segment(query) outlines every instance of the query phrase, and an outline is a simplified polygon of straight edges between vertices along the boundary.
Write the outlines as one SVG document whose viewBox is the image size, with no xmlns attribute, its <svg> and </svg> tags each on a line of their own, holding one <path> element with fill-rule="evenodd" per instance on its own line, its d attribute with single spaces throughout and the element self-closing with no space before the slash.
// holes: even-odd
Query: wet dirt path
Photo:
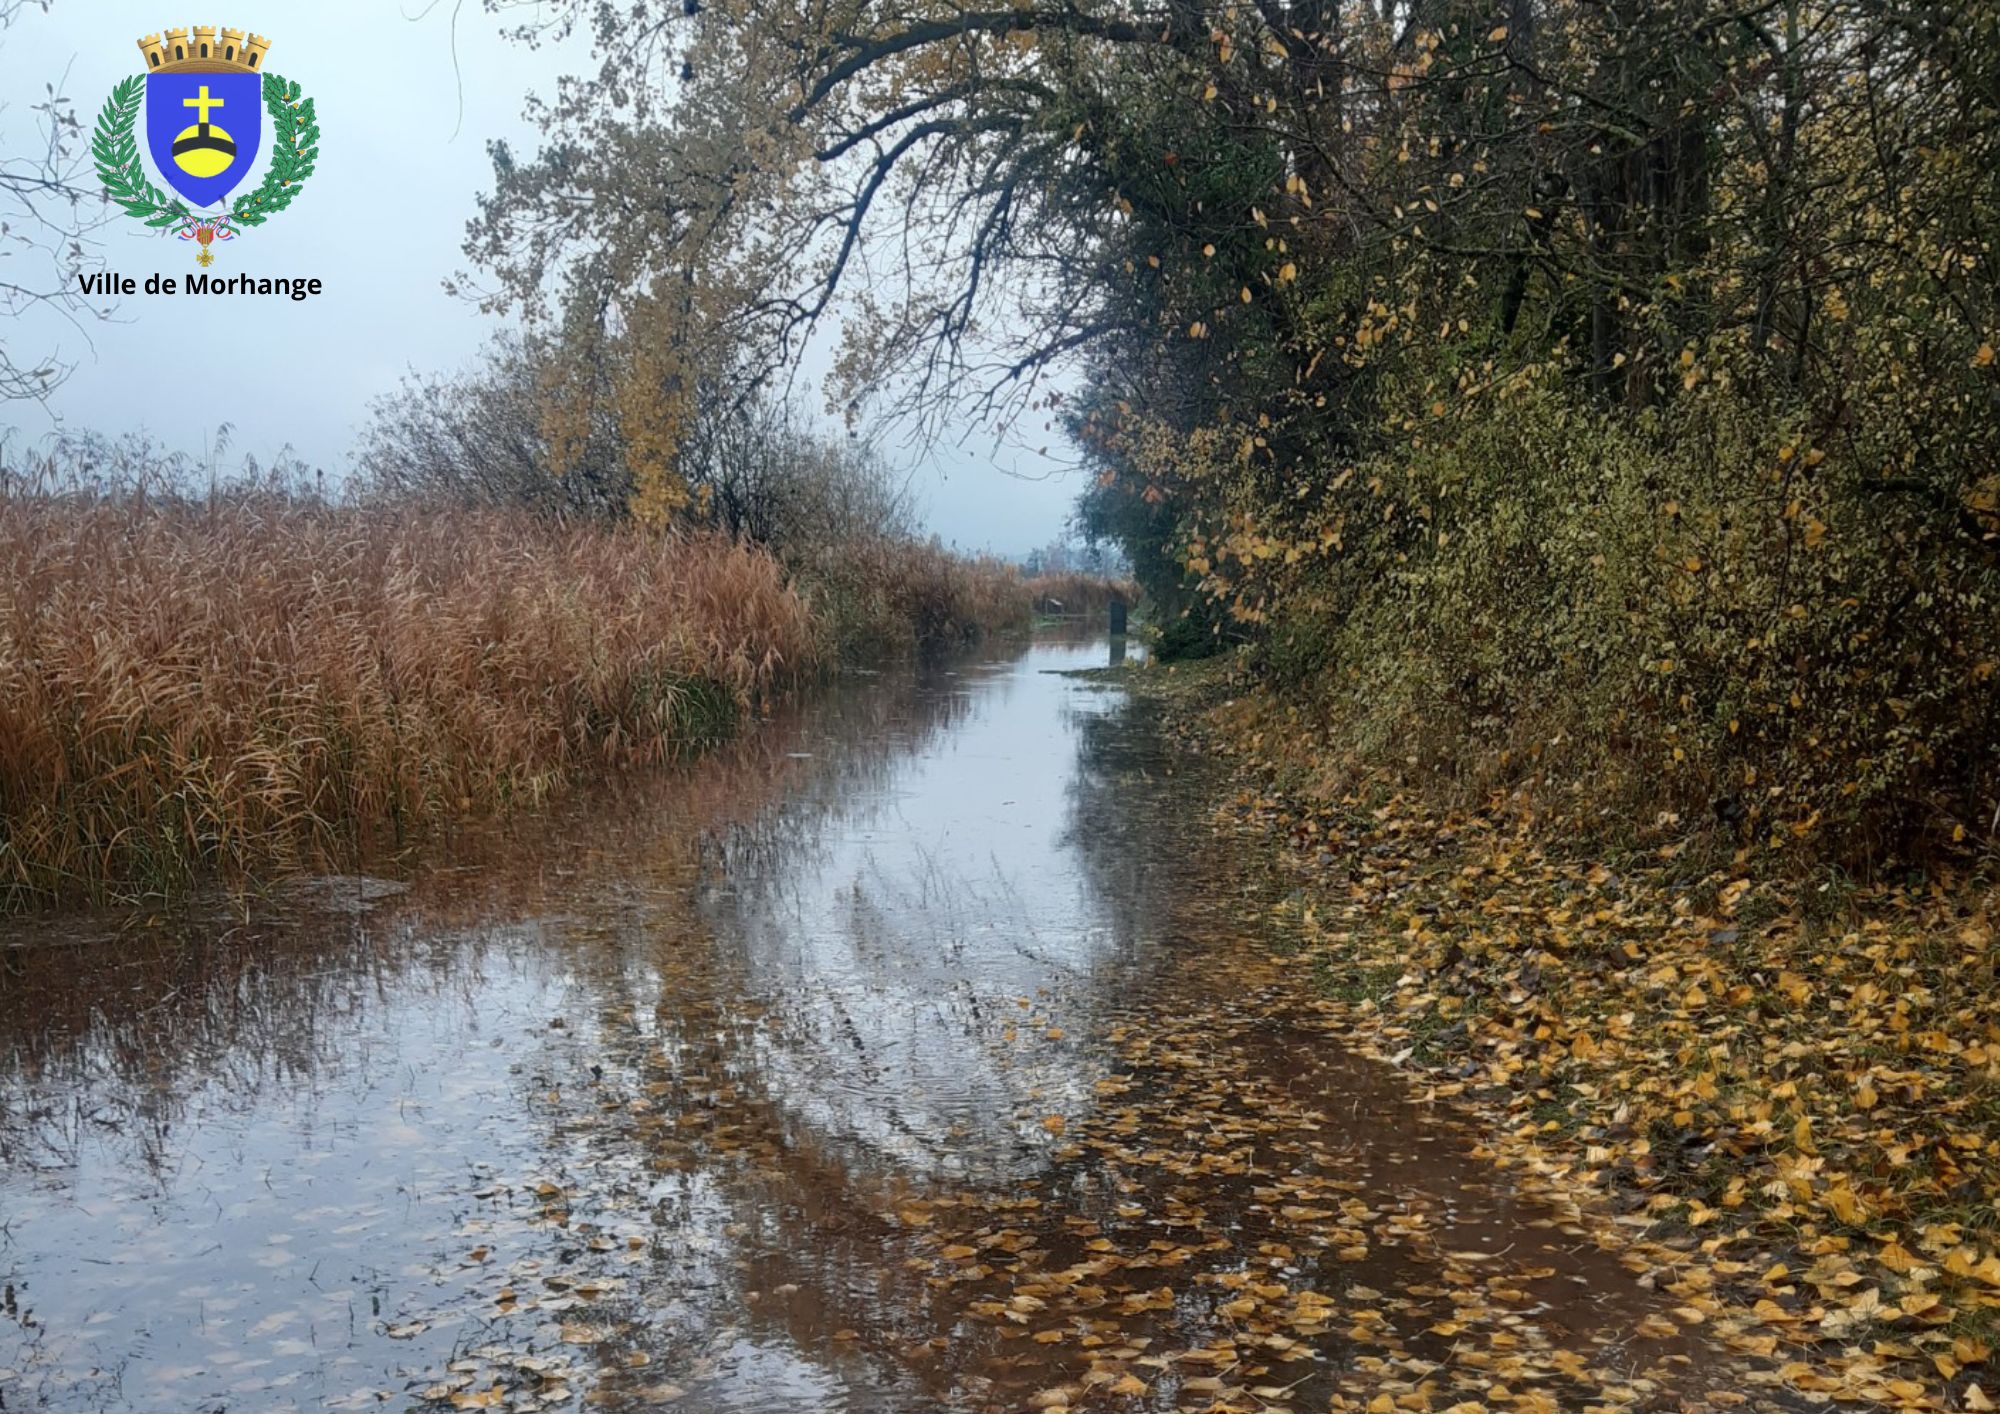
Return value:
<svg viewBox="0 0 2000 1414">
<path fill-rule="evenodd" d="M 505 833 L 455 841 L 404 881 L 330 880 L 286 890 L 241 918 L 222 908 L 151 920 L 63 920 L 9 928 L 0 968 L 0 1409 L 141 1411 L 398 1410 L 1637 1409 L 1780 1407 L 1772 1374 L 1724 1359 L 1681 1281 L 1601 1246 L 1602 1223 L 1515 1185 L 1467 1129 L 1387 1067 L 1347 1055 L 1270 922 L 1281 885 L 1209 831 L 1209 784 L 1183 775 L 1143 713 L 1115 690 L 1059 673 L 1107 660 L 1101 639 L 850 681 L 681 773 L 629 784 Z"/>
</svg>

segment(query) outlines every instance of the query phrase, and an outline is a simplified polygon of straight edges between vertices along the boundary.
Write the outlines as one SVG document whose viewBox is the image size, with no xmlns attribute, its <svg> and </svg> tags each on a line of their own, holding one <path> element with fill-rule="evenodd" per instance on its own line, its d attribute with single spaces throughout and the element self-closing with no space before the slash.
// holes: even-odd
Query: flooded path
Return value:
<svg viewBox="0 0 2000 1414">
<path fill-rule="evenodd" d="M 1271 930 L 1280 885 L 1210 832 L 1207 794 L 1118 690 L 1059 673 L 1107 661 L 1101 639 L 849 681 L 682 772 L 623 786 L 494 837 L 453 840 L 406 881 L 334 879 L 286 890 L 250 915 L 15 926 L 0 964 L 0 1408 L 221 1413 L 301 1409 L 768 1410 L 1705 1408 L 1768 1398 L 1773 1376 L 1724 1362 L 1687 1287 L 1599 1248 L 1578 1216 L 1515 1192 L 1446 1112 L 1417 1103 L 1394 1070 L 1347 1055 Z"/>
</svg>

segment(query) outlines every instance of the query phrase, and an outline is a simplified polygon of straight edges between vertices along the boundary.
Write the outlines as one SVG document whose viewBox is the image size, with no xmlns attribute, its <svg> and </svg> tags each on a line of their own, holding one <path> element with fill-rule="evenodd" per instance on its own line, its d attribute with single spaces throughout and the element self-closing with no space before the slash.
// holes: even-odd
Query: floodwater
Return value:
<svg viewBox="0 0 2000 1414">
<path fill-rule="evenodd" d="M 1325 1409 L 1392 1395 L 1399 1407 L 1686 1408 L 1754 1381 L 1677 1323 L 1663 1280 L 1593 1243 L 1577 1219 L 1512 1189 L 1461 1121 L 1416 1100 L 1398 1071 L 1348 1055 L 1273 931 L 1283 885 L 1209 826 L 1213 785 L 1115 685 L 1064 674 L 1111 661 L 1105 641 L 1068 639 L 845 681 L 684 770 L 624 783 L 545 816 L 444 841 L 402 878 L 338 877 L 156 918 L 52 920 L 10 928 L 0 966 L 0 1408 L 217 1414 L 310 1409 L 692 1410 Z"/>
</svg>

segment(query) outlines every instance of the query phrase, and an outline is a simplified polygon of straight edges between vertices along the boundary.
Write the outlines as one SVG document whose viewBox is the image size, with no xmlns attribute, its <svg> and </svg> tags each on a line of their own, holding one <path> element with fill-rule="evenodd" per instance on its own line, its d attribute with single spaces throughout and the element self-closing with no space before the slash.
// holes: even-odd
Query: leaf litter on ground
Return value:
<svg viewBox="0 0 2000 1414">
<path fill-rule="evenodd" d="M 1996 1042 L 1966 979 L 1936 973 L 1985 955 L 1986 915 L 1899 895 L 1850 927 L 1816 930 L 1769 904 L 1766 885 L 1564 858 L 1496 820 L 1431 814 L 1406 801 L 1314 801 L 1273 790 L 1253 732 L 1236 726 L 1243 786 L 1218 815 L 1217 852 L 1267 855 L 1276 880 L 1252 890 L 1199 866 L 1171 903 L 1165 960 L 1108 1006 L 1059 997 L 995 997 L 995 1050 L 1041 1066 L 1091 1067 L 1061 1105 L 1030 1099 L 1012 1131 L 1044 1156 L 1027 1178 L 920 1180 L 814 1148 L 736 1055 L 768 1020 L 683 978 L 661 1005 L 713 1021 L 718 1051 L 662 1047 L 654 1023 L 604 1017 L 600 1083 L 537 1096 L 544 1123 L 568 1145 L 561 1170 L 513 1177 L 565 1254 L 557 1285 L 496 1249 L 467 1268 L 487 1281 L 510 1338 L 478 1348 L 450 1400 L 501 1389 L 512 1409 L 581 1391 L 598 1405 L 688 1399 L 727 1374 L 732 1323 L 689 1345 L 671 1327 L 679 1263 L 709 1259 L 669 1231 L 662 1185 L 692 1182 L 736 1195 L 722 1236 L 745 1319 L 815 1345 L 814 1358 L 906 1371 L 944 1407 L 972 1409 L 1315 1410 L 1982 1408 L 1989 1399 L 1992 1143 L 1980 1126 Z"/>
<path fill-rule="evenodd" d="M 1945 872 L 1918 886 L 1861 888 L 1830 910 L 1823 884 L 1785 885 L 1733 854 L 1707 861 L 1691 839 L 1662 838 L 1615 860 L 1593 859 L 1542 837 L 1518 810 L 1440 812 L 1413 795 L 1360 796 L 1313 789 L 1314 749 L 1279 705 L 1253 695 L 1181 717 L 1186 744 L 1232 761 L 1237 790 L 1218 814 L 1225 828 L 1273 844 L 1292 884 L 1274 920 L 1297 940 L 1291 964 L 1326 999 L 1347 1043 L 1405 1070 L 1426 1096 L 1481 1117 L 1496 1128 L 1485 1150 L 1494 1163 L 1609 1212 L 1628 1236 L 1631 1263 L 1729 1348 L 1777 1362 L 1788 1388 L 1821 1399 L 1899 1409 L 1987 1408 L 2000 1384 L 1991 1359 L 2000 1321 L 2000 984 L 1991 892 Z"/>
</svg>

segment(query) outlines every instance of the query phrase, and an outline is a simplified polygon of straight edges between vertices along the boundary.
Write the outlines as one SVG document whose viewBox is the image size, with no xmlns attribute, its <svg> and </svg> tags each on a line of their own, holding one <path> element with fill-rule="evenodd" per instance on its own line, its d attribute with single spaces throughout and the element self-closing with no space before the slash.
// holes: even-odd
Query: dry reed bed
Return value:
<svg viewBox="0 0 2000 1414">
<path fill-rule="evenodd" d="M 1113 598 L 1122 598 L 1128 606 L 1136 603 L 1138 596 L 1137 584 L 1074 571 L 1060 571 L 1028 577 L 1022 582 L 1037 613 L 1071 617 L 1103 615 Z"/>
<path fill-rule="evenodd" d="M 172 887 L 196 872 L 286 868 L 349 852 L 368 834 L 406 831 L 451 811 L 529 798 L 592 768 L 655 761 L 724 729 L 741 705 L 812 665 L 818 639 L 810 613 L 769 555 L 720 538 L 558 527 L 511 513 L 334 507 L 257 493 L 205 504 L 99 496 L 0 496 L 0 909 Z"/>
<path fill-rule="evenodd" d="M 911 650 L 932 651 L 966 645 L 989 633 L 1028 629 L 1037 615 L 1102 616 L 1114 594 L 1136 602 L 1136 585 L 1078 573 L 1024 576 L 1017 565 L 992 557 L 959 555 L 937 545 L 883 537 L 824 546 L 789 556 L 789 563 L 819 622 L 825 656 L 859 656 Z"/>
<path fill-rule="evenodd" d="M 1016 567 L 996 559 L 962 557 L 935 545 L 885 537 L 812 547 L 789 555 L 789 565 L 815 613 L 827 656 L 867 657 L 913 650 L 934 651 L 965 645 L 990 632 L 1026 629 L 1032 621 L 1032 602 Z"/>
</svg>

